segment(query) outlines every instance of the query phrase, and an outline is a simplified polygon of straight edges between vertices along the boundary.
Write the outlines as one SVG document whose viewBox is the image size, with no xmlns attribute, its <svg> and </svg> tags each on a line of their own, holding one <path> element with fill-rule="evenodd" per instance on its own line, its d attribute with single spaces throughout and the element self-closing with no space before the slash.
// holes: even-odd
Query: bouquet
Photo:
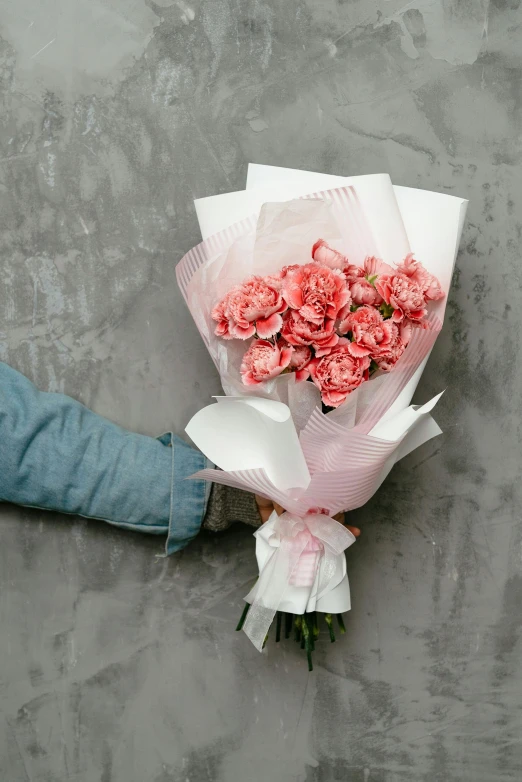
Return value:
<svg viewBox="0 0 522 782">
<path fill-rule="evenodd" d="M 324 407 L 336 408 L 346 402 L 349 395 L 378 371 L 389 372 L 401 357 L 410 341 L 414 328 L 429 328 L 428 303 L 445 297 L 439 281 L 409 254 L 395 269 L 374 257 L 366 257 L 363 267 L 352 264 L 348 258 L 320 239 L 311 247 L 311 262 L 284 267 L 273 275 L 253 276 L 232 288 L 213 308 L 212 317 L 217 323 L 215 334 L 225 340 L 237 339 L 251 342 L 241 361 L 240 373 L 244 386 L 258 386 L 284 373 L 294 372 L 296 383 L 311 378 L 319 390 Z"/>
<path fill-rule="evenodd" d="M 275 514 L 255 533 L 259 578 L 245 599 L 246 607 L 239 625 L 261 651 L 275 618 L 276 640 L 292 631 L 308 653 L 309 669 L 321 612 L 334 641 L 333 615 L 338 615 L 340 632 L 344 630 L 342 613 L 350 609 L 350 592 L 344 552 L 356 538 L 332 516 L 362 506 L 374 493 L 397 460 L 441 431 L 429 415 L 439 397 L 420 408 L 408 404 L 441 325 L 462 222 L 463 202 L 453 203 L 451 236 L 439 255 L 423 258 L 410 247 L 397 197 L 388 177 L 376 175 L 341 181 L 342 186 L 294 197 L 296 184 L 286 185 L 289 201 L 265 201 L 266 186 L 254 187 L 253 214 L 213 234 L 186 255 L 177 267 L 178 280 L 189 308 L 218 369 L 226 395 L 196 414 L 187 427 L 187 434 L 218 468 L 201 471 L 196 476 L 252 491 L 283 506 L 285 513 Z M 213 202 L 212 223 L 218 198 L 229 203 L 220 212 L 231 214 L 232 193 L 199 203 L 200 223 L 207 203 Z M 449 229 L 424 212 L 424 224 L 445 236 Z"/>
</svg>

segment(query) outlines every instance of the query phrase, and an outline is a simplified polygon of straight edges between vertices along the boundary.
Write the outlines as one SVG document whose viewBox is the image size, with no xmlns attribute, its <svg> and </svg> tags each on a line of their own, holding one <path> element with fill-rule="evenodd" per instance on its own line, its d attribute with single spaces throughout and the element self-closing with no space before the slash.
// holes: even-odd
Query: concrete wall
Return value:
<svg viewBox="0 0 522 782">
<path fill-rule="evenodd" d="M 218 537 L 203 535 L 188 550 L 167 560 L 156 557 L 161 543 L 95 523 L 4 506 L 0 507 L 0 765 L 4 782 L 265 782 L 514 782 L 522 778 L 522 697 L 521 660 L 522 539 L 520 518 L 521 156 L 522 73 L 520 0 L 388 0 L 3 0 L 0 22 L 0 269 L 0 357 L 45 389 L 67 393 L 128 428 L 151 434 L 182 426 L 220 384 L 176 288 L 174 263 L 199 239 L 192 198 L 243 187 L 248 160 L 346 174 L 388 171 L 395 182 L 468 197 L 470 204 L 446 323 L 417 393 L 419 402 L 447 386 L 436 415 L 446 433 L 399 464 L 373 501 L 352 516 L 364 534 L 347 555 L 355 603 L 341 644 L 320 643 L 312 676 L 293 643 L 270 645 L 261 657 L 233 628 L 254 569 L 252 530 L 238 527 Z"/>
</svg>

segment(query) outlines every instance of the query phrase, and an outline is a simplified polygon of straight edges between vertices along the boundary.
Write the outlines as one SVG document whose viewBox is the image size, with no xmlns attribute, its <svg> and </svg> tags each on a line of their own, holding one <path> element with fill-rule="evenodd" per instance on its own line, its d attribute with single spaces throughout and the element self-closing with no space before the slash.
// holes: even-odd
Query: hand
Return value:
<svg viewBox="0 0 522 782">
<path fill-rule="evenodd" d="M 255 495 L 255 498 L 260 515 L 263 523 L 265 523 L 269 519 L 271 515 L 275 509 L 279 516 L 284 512 L 284 508 L 278 504 L 270 500 L 264 498 L 258 495 Z"/>
<path fill-rule="evenodd" d="M 257 506 L 263 523 L 266 523 L 274 510 L 280 515 L 285 512 L 285 509 L 280 505 L 272 501 L 259 496 L 260 495 L 255 495 Z M 345 526 L 356 538 L 360 536 L 361 532 L 359 528 L 346 524 L 345 523 L 345 514 L 341 512 L 332 517 L 337 521 Z"/>
</svg>

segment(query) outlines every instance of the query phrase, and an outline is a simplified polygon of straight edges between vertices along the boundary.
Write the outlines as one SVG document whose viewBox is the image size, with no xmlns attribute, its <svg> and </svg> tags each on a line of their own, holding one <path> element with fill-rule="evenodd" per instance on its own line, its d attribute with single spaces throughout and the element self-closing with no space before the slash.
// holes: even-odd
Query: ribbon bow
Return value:
<svg viewBox="0 0 522 782">
<path fill-rule="evenodd" d="M 243 629 L 256 648 L 261 651 L 264 641 L 275 615 L 291 587 L 302 589 L 309 595 L 314 594 L 317 601 L 341 582 L 345 575 L 345 560 L 343 553 L 355 540 L 353 534 L 342 525 L 324 513 L 310 513 L 301 518 L 286 511 L 272 523 L 268 522 L 269 528 L 266 532 L 262 527 L 255 533 L 255 537 L 262 537 L 272 550 L 260 570 L 259 580 L 254 588 L 245 599 L 251 604 Z"/>
</svg>

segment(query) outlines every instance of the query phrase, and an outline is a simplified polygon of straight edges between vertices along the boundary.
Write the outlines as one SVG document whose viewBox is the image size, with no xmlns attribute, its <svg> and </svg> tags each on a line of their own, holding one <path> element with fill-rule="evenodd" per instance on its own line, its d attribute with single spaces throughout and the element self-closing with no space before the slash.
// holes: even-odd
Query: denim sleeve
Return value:
<svg viewBox="0 0 522 782">
<path fill-rule="evenodd" d="M 184 479 L 206 465 L 206 458 L 170 432 L 156 439 L 127 431 L 94 413 L 78 402 L 65 395 L 38 391 L 27 378 L 0 362 L 0 499 L 12 503 L 100 519 L 125 528 L 167 536 L 166 552 L 170 554 L 183 548 L 199 531 L 205 511 L 208 490 L 205 482 Z"/>
</svg>

